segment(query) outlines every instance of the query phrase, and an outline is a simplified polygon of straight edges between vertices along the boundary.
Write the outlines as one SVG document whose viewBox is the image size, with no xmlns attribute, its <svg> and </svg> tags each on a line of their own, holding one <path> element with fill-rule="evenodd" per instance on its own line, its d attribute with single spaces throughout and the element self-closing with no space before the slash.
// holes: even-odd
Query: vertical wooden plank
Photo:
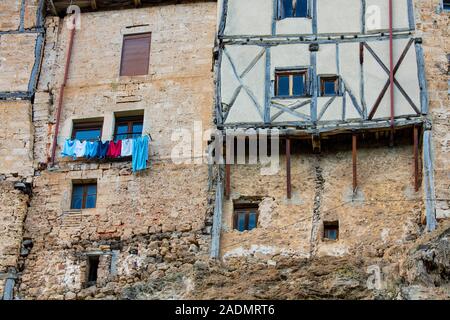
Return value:
<svg viewBox="0 0 450 320">
<path fill-rule="evenodd" d="M 352 153 L 353 171 L 353 192 L 356 192 L 357 186 L 357 137 L 356 133 L 353 133 L 352 138 Z"/>
<path fill-rule="evenodd" d="M 222 206 L 223 191 L 222 182 L 220 176 L 217 182 L 215 202 L 213 220 L 213 224 L 211 232 L 212 234 L 211 248 L 210 257 L 216 259 L 219 257 L 220 247 L 220 237 L 221 233 L 223 205 Z"/>
<path fill-rule="evenodd" d="M 230 198 L 231 188 L 231 165 L 228 161 L 225 165 L 225 186 L 226 184 L 225 191 L 225 195 L 227 200 L 231 199 Z"/>
<path fill-rule="evenodd" d="M 291 176 L 291 141 L 289 137 L 287 138 L 286 139 L 286 173 L 287 193 L 287 199 L 291 199 L 292 195 Z"/>
<path fill-rule="evenodd" d="M 436 198 L 434 180 L 433 150 L 432 141 L 432 130 L 425 130 L 423 136 L 423 153 L 424 181 L 424 193 L 426 208 L 426 219 L 427 231 L 431 232 L 435 230 L 437 226 L 436 215 L 436 208 L 435 206 Z"/>
<path fill-rule="evenodd" d="M 419 128 L 416 126 L 414 126 L 414 174 L 414 181 L 415 191 L 418 192 L 419 190 L 419 145 L 418 147 L 419 141 L 419 136 L 418 138 L 419 132 Z"/>
</svg>

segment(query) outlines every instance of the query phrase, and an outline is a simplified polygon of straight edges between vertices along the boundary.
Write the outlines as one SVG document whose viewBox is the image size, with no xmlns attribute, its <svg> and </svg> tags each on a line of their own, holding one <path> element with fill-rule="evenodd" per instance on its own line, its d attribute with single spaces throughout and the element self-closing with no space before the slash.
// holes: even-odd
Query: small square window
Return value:
<svg viewBox="0 0 450 320">
<path fill-rule="evenodd" d="M 443 0 L 443 4 L 442 4 L 443 6 L 443 10 L 448 11 L 450 11 L 450 0 Z"/>
<path fill-rule="evenodd" d="M 103 122 L 99 121 L 94 121 L 96 122 L 74 122 L 73 126 L 72 135 L 72 139 L 77 139 L 81 141 L 87 140 L 88 141 L 94 141 L 99 140 L 101 139 Z"/>
<path fill-rule="evenodd" d="M 278 97 L 297 97 L 306 96 L 308 91 L 307 88 L 307 76 L 308 74 L 306 69 L 302 70 L 290 71 L 276 71 L 275 80 L 275 95 Z"/>
<path fill-rule="evenodd" d="M 73 184 L 72 193 L 71 209 L 87 209 L 96 207 L 97 189 L 97 183 L 86 183 L 84 184 Z"/>
<path fill-rule="evenodd" d="M 114 140 L 116 141 L 125 139 L 129 139 L 136 138 L 142 136 L 143 128 L 143 114 L 138 116 L 124 117 L 117 117 L 115 121 L 115 125 Z"/>
<path fill-rule="evenodd" d="M 308 17 L 308 0 L 278 0 L 278 19 L 283 19 L 291 17 L 298 17 L 303 18 Z"/>
<path fill-rule="evenodd" d="M 258 205 L 243 207 L 239 207 L 235 208 L 234 213 L 234 229 L 235 229 L 241 232 L 246 230 L 249 231 L 257 227 L 258 217 Z"/>
<path fill-rule="evenodd" d="M 337 76 L 321 76 L 320 79 L 320 96 L 335 96 L 339 95 L 339 77 Z"/>
<path fill-rule="evenodd" d="M 147 75 L 149 70 L 150 49 L 151 39 L 151 33 L 143 33 L 141 34 L 125 35 L 123 39 L 122 52 L 120 71 L 120 76 L 128 76 Z"/>
<path fill-rule="evenodd" d="M 337 221 L 334 221 L 330 222 L 324 222 L 324 239 L 333 240 L 338 240 L 339 236 L 339 222 Z"/>
</svg>

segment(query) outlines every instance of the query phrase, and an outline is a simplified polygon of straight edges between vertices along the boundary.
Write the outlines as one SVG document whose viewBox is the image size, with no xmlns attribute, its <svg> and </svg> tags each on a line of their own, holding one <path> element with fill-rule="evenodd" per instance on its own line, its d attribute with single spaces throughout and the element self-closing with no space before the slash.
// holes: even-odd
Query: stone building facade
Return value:
<svg viewBox="0 0 450 320">
<path fill-rule="evenodd" d="M 225 67 L 223 49 L 236 40 L 244 53 L 233 52 L 244 66 L 252 49 L 245 41 L 281 41 L 286 32 L 295 37 L 314 19 L 277 21 L 280 34 L 272 35 L 271 25 L 264 35 L 256 23 L 275 9 L 279 1 L 259 0 L 259 10 L 250 10 L 255 1 L 164 1 L 155 5 L 151 0 L 123 1 L 119 7 L 106 3 L 79 1 L 79 7 L 68 8 L 67 1 L 9 0 L 0 3 L 0 272 L 0 296 L 4 299 L 43 299 L 322 298 L 449 298 L 448 285 L 434 270 L 449 270 L 441 234 L 447 232 L 450 194 L 448 94 L 449 13 L 442 10 L 441 0 L 401 1 L 395 26 L 397 41 L 416 39 L 406 63 L 410 70 L 399 71 L 399 79 L 421 112 L 412 116 L 403 106 L 397 119 L 408 116 L 404 130 L 396 130 L 394 147 L 390 146 L 390 127 L 358 132 L 358 189 L 354 190 L 352 171 L 352 130 L 322 135 L 319 145 L 306 126 L 300 130 L 288 128 L 294 112 L 269 111 L 269 119 L 277 115 L 278 122 L 260 125 L 245 106 L 249 100 L 220 90 L 231 79 L 218 76 Z M 96 123 L 102 141 L 114 139 L 122 119 L 137 119 L 142 125 L 142 134 L 150 136 L 148 169 L 132 173 L 130 158 L 99 160 L 62 158 L 61 153 L 65 140 L 72 138 L 77 129 Z M 208 143 L 227 140 L 227 129 L 280 129 L 279 173 L 262 176 L 261 165 L 207 165 Z M 142 75 L 121 75 L 125 39 L 145 34 L 151 37 L 147 72 Z M 73 195 L 76 185 L 96 185 L 95 208 L 73 209 Z M 427 170 L 421 134 L 426 130 L 432 133 L 432 178 L 435 197 L 427 203 Z M 414 190 L 413 125 L 420 125 L 420 189 Z M 258 211 L 256 229 L 236 231 L 236 211 Z M 255 97 L 264 107 L 266 80 L 276 80 L 243 67 L 237 71 L 250 79 L 250 85 L 263 83 L 262 96 Z M 384 276 L 384 285 L 376 290 L 367 287 L 368 270 L 375 265 Z M 316 26 L 321 36 L 336 38 L 354 36 L 345 30 L 330 31 L 320 24 Z M 219 108 L 223 98 L 235 99 L 244 109 L 235 113 Z M 423 51 L 426 90 L 417 76 L 421 68 L 416 55 Z M 427 211 L 437 218 L 437 232 L 427 233 Z M 426 250 L 435 250 L 435 259 L 426 266 L 436 265 L 440 268 L 423 269 Z M 240 20 L 245 28 L 259 28 L 254 32 L 231 33 Z M 173 161 L 174 152 L 187 147 L 188 157 Z M 327 61 L 336 51 L 336 46 L 321 55 L 321 43 L 317 55 Z M 254 53 L 261 58 L 261 70 L 266 70 L 267 50 Z M 271 58 L 290 62 L 292 57 L 272 53 Z M 342 65 L 341 70 L 352 78 L 357 72 Z M 290 137 L 290 163 L 286 155 L 286 137 Z M 308 63 L 310 59 L 309 45 L 316 42 L 306 36 Z M 379 109 L 386 113 L 390 104 L 383 100 Z M 286 181 L 289 171 L 291 189 L 288 197 Z M 249 10 L 233 11 L 240 2 Z M 363 22 L 359 20 L 346 26 L 351 28 Z M 350 80 L 350 91 L 359 95 Z M 424 113 L 424 94 L 429 102 Z M 352 45 L 343 44 L 342 53 Z M 336 1 L 317 1 L 331 5 Z M 323 113 L 324 119 L 336 116 Z M 325 70 L 322 75 L 338 73 Z M 344 93 L 348 102 L 355 100 Z M 219 129 L 214 137 L 210 130 Z"/>
</svg>

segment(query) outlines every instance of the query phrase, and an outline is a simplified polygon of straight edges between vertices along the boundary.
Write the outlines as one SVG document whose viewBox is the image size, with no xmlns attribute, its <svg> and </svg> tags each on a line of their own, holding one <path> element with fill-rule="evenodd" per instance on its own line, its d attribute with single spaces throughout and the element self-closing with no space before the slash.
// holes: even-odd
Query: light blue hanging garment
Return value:
<svg viewBox="0 0 450 320">
<path fill-rule="evenodd" d="M 148 155 L 149 147 L 148 149 L 149 140 L 148 136 L 142 136 L 144 137 L 139 137 L 133 140 L 132 153 L 132 171 L 134 172 L 144 170 L 147 168 Z"/>
<path fill-rule="evenodd" d="M 85 157 L 91 159 L 89 158 L 93 158 L 97 157 L 99 145 L 99 142 L 97 141 L 88 141 L 86 145 L 86 148 Z"/>
<path fill-rule="evenodd" d="M 63 157 L 73 157 L 74 159 L 76 158 L 75 153 L 75 140 L 67 139 L 66 139 L 61 155 Z"/>
</svg>

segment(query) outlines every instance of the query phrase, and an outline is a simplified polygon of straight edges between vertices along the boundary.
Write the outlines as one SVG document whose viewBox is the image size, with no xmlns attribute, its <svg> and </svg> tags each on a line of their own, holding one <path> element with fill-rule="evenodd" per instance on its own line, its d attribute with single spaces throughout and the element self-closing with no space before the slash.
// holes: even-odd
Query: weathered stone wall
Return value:
<svg viewBox="0 0 450 320">
<path fill-rule="evenodd" d="M 15 268 L 18 261 L 22 241 L 23 229 L 23 224 L 27 211 L 28 196 L 14 189 L 14 183 L 3 178 L 5 177 L 0 176 L 0 202 L 1 206 L 0 215 L 0 273 L 6 272 L 9 267 Z"/>
<path fill-rule="evenodd" d="M 421 216 L 423 205 L 421 192 L 414 192 L 413 183 L 413 161 L 411 145 L 400 145 L 394 148 L 384 147 L 364 147 L 358 150 L 358 193 L 352 196 L 352 156 L 351 151 L 343 149 L 324 151 L 319 155 L 312 154 L 303 147 L 292 158 L 292 181 L 293 195 L 291 200 L 286 199 L 286 179 L 285 156 L 280 157 L 280 171 L 277 175 L 265 176 L 260 175 L 259 167 L 250 165 L 233 167 L 231 177 L 232 201 L 226 201 L 223 220 L 224 230 L 222 237 L 222 255 L 225 260 L 235 257 L 261 258 L 273 263 L 282 256 L 291 255 L 298 258 L 310 258 L 324 256 L 332 256 L 339 257 L 353 255 L 372 257 L 383 257 L 385 251 L 409 242 L 417 238 L 421 231 Z M 250 231 L 240 232 L 233 230 L 232 218 L 233 202 L 240 198 L 254 196 L 264 199 L 260 205 L 260 214 L 258 227 Z M 339 221 L 339 239 L 334 241 L 323 239 L 323 221 Z"/>
<path fill-rule="evenodd" d="M 416 10 L 417 32 L 419 36 L 423 37 L 423 44 L 425 59 L 429 101 L 430 105 L 431 117 L 433 124 L 433 133 L 435 153 L 434 165 L 435 169 L 436 202 L 437 218 L 450 218 L 450 212 L 450 115 L 450 101 L 448 92 L 449 64 L 448 56 L 450 53 L 450 12 L 440 10 L 441 0 L 421 0 L 415 2 Z"/>
<path fill-rule="evenodd" d="M 33 129 L 31 117 L 31 103 L 28 101 L 0 101 L 0 120 L 2 124 L 0 127 L 0 175 L 28 177 L 33 176 L 33 157 L 32 153 L 33 147 Z"/>
<path fill-rule="evenodd" d="M 65 63 L 68 34 L 64 21 L 57 18 L 48 18 L 46 22 L 47 34 L 44 60 L 33 112 L 36 133 L 34 155 L 38 171 L 33 183 L 33 196 L 26 220 L 24 237 L 32 239 L 33 249 L 23 262 L 24 269 L 17 290 L 19 297 L 31 298 L 58 299 L 120 297 L 125 292 L 127 285 L 146 278 L 156 279 L 186 274 L 197 260 L 208 256 L 211 218 L 208 200 L 208 169 L 206 164 L 176 165 L 170 161 L 171 150 L 180 141 L 171 141 L 172 132 L 178 128 L 192 129 L 195 120 L 206 129 L 212 127 L 213 92 L 214 88 L 211 69 L 211 54 L 214 43 L 216 7 L 213 2 L 181 4 L 129 10 L 87 13 L 81 15 L 81 30 L 76 30 L 68 82 L 65 91 L 57 153 L 57 167 L 45 169 L 51 153 L 51 142 L 55 128 L 56 106 Z M 93 161 L 64 159 L 59 156 L 61 144 L 71 135 L 73 119 L 103 118 L 103 140 L 112 140 L 115 112 L 144 111 L 144 132 L 151 134 L 153 140 L 150 144 L 150 168 L 143 172 L 132 174 L 130 160 L 108 161 Z M 152 32 L 149 76 L 119 77 L 119 71 L 123 33 L 135 33 Z M 97 180 L 97 196 L 96 209 L 70 210 L 72 182 L 87 179 Z M 86 288 L 88 255 L 101 255 L 97 285 Z M 181 290 L 173 290 L 173 297 L 182 297 Z M 133 26 L 150 24 L 144 27 Z"/>
</svg>

